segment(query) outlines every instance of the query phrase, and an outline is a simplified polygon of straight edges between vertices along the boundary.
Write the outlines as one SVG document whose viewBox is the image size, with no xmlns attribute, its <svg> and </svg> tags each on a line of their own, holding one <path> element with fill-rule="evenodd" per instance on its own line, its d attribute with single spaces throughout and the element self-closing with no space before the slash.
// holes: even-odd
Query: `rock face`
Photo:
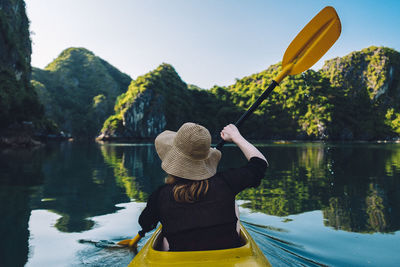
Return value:
<svg viewBox="0 0 400 267">
<path fill-rule="evenodd" d="M 177 129 L 185 120 L 189 118 L 188 113 L 190 110 L 190 96 L 188 93 L 187 86 L 180 78 L 171 65 L 166 64 L 162 64 L 155 70 L 131 82 L 127 92 L 123 94 L 119 97 L 115 107 L 116 114 L 107 119 L 99 136 L 98 139 L 105 140 L 117 138 L 130 138 L 141 139 L 154 138 L 166 128 L 171 129 Z"/>
<path fill-rule="evenodd" d="M 149 138 L 154 137 L 164 130 L 167 123 L 165 114 L 162 109 L 164 102 L 164 97 L 161 95 L 156 95 L 155 90 L 147 90 L 142 93 L 140 93 L 132 105 L 123 115 L 123 124 L 125 128 L 127 136 L 136 136 L 144 138 Z"/>
<path fill-rule="evenodd" d="M 389 139 L 397 136 L 400 132 L 400 53 L 392 49 L 384 47 L 375 47 L 373 46 L 362 50 L 353 52 L 345 57 L 328 60 L 320 71 L 322 74 L 329 78 L 331 83 L 340 94 L 336 101 L 335 105 L 337 110 L 334 122 L 336 128 L 335 139 L 343 139 L 347 140 L 358 139 L 364 140 L 381 139 Z"/>
<path fill-rule="evenodd" d="M 21 0 L 2 0 L 0 3 L 0 129 L 6 129 L 9 125 L 26 121 L 31 121 L 40 120 L 43 115 L 43 108 L 40 104 L 34 90 L 30 84 L 31 68 L 30 64 L 31 58 L 31 42 L 29 34 L 29 22 L 25 10 L 25 3 Z"/>
<path fill-rule="evenodd" d="M 128 138 L 143 139 L 154 138 L 165 129 L 167 122 L 165 114 L 163 110 L 164 102 L 164 96 L 155 94 L 154 90 L 147 90 L 139 94 L 123 114 L 114 115 L 108 119 L 106 125 L 97 139 L 102 140 L 107 140 Z"/>
<path fill-rule="evenodd" d="M 393 100 L 397 100 L 400 96 L 400 86 L 399 82 L 400 78 L 400 54 L 396 51 L 392 49 L 383 47 L 375 47 L 373 46 L 362 50 L 353 52 L 346 56 L 341 58 L 337 58 L 326 61 L 321 70 L 326 76 L 330 78 L 332 85 L 346 91 L 346 96 L 355 97 L 362 95 L 367 95 L 371 101 L 376 102 L 381 98 L 387 98 L 383 101 L 387 104 Z M 388 98 L 394 98 L 389 100 Z"/>
<path fill-rule="evenodd" d="M 97 56 L 92 52 L 84 48 L 68 48 L 61 53 L 58 58 L 53 61 L 43 70 L 36 68 L 33 69 L 32 78 L 32 82 L 39 97 L 41 102 L 45 107 L 46 115 L 54 121 L 62 131 L 72 134 L 73 137 L 84 138 L 94 138 L 101 128 L 104 121 L 112 114 L 116 98 L 127 89 L 131 79 L 128 75 L 122 73 L 105 61 Z"/>
<path fill-rule="evenodd" d="M 172 66 L 164 63 L 160 65 L 157 69 L 137 78 L 136 80 L 131 82 L 127 92 L 119 96 L 114 108 L 117 113 L 107 119 L 99 136 L 97 138 L 101 140 L 124 139 L 152 139 L 166 129 L 176 131 L 185 122 L 194 122 L 203 125 L 215 135 L 214 137 L 218 137 L 220 129 L 229 121 L 233 121 L 241 114 L 242 110 L 236 107 L 228 97 L 229 93 L 220 87 L 216 87 L 211 90 L 204 90 L 196 86 L 188 86 L 181 79 Z"/>
</svg>

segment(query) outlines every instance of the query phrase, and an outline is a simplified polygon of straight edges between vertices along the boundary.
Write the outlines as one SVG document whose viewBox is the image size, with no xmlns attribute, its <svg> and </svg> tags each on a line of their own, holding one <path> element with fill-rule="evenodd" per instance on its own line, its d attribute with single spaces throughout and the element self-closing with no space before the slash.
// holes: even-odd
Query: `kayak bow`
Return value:
<svg viewBox="0 0 400 267">
<path fill-rule="evenodd" d="M 257 245 L 246 230 L 241 223 L 241 238 L 243 245 L 237 248 L 216 250 L 200 251 L 161 251 L 156 249 L 162 241 L 161 230 L 161 226 L 157 229 L 138 254 L 134 258 L 128 266 L 128 267 L 139 266 L 209 266 L 222 267 L 233 266 L 237 267 L 260 266 L 271 266 L 269 262 Z"/>
</svg>

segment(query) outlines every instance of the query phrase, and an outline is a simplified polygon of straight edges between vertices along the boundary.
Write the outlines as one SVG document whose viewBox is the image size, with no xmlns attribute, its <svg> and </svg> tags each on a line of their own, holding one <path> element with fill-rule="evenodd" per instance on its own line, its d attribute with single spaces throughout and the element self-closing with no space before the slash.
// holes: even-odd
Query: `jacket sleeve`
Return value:
<svg viewBox="0 0 400 267">
<path fill-rule="evenodd" d="M 154 192 L 149 196 L 146 207 L 145 208 L 142 212 L 139 217 L 139 223 L 142 228 L 142 229 L 139 233 L 141 237 L 144 237 L 146 233 L 154 229 L 157 225 L 159 221 L 159 219 L 158 202 L 157 204 L 158 197 L 161 187 Z"/>
<path fill-rule="evenodd" d="M 266 170 L 268 166 L 267 162 L 257 157 L 252 157 L 246 165 L 242 167 L 238 168 L 230 169 L 221 173 L 222 177 L 228 185 L 232 190 L 235 195 L 247 188 L 252 187 L 256 187 L 260 185 L 262 178 L 264 178 Z"/>
</svg>

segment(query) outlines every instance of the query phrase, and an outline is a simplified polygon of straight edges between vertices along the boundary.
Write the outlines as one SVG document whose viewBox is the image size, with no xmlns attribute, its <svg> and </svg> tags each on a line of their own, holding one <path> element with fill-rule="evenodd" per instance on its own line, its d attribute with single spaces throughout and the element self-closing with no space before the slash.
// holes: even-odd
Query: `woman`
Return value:
<svg viewBox="0 0 400 267">
<path fill-rule="evenodd" d="M 165 131 L 158 136 L 155 141 L 156 150 L 162 162 L 162 169 L 167 173 L 166 184 L 157 189 L 149 198 L 147 205 L 139 217 L 139 223 L 143 229 L 138 233 L 143 237 L 145 233 L 155 228 L 158 222 L 161 222 L 163 236 L 167 239 L 170 251 L 187 251 L 221 249 L 237 247 L 241 246 L 239 236 L 236 230 L 237 218 L 235 211 L 235 196 L 244 189 L 258 186 L 263 178 L 268 165 L 267 161 L 261 152 L 241 136 L 237 128 L 231 124 L 226 126 L 221 132 L 221 136 L 225 141 L 235 143 L 241 150 L 248 161 L 245 166 L 216 173 L 217 166 L 221 157 L 221 152 L 211 147 L 211 137 L 209 131 L 202 126 L 192 123 L 184 123 L 177 132 Z"/>
</svg>

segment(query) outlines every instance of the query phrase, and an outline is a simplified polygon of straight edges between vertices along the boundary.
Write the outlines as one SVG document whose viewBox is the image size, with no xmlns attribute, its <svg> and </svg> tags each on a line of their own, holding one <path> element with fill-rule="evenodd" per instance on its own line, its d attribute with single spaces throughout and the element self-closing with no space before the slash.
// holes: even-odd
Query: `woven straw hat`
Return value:
<svg viewBox="0 0 400 267">
<path fill-rule="evenodd" d="M 193 123 L 188 122 L 188 123 L 183 124 L 177 132 L 167 130 L 158 135 L 155 141 L 156 150 L 162 162 L 161 168 L 169 174 L 182 178 L 193 180 L 203 180 L 212 177 L 216 172 L 217 166 L 221 157 L 221 153 L 218 149 L 211 148 L 211 136 L 208 130 L 203 126 Z"/>
</svg>

